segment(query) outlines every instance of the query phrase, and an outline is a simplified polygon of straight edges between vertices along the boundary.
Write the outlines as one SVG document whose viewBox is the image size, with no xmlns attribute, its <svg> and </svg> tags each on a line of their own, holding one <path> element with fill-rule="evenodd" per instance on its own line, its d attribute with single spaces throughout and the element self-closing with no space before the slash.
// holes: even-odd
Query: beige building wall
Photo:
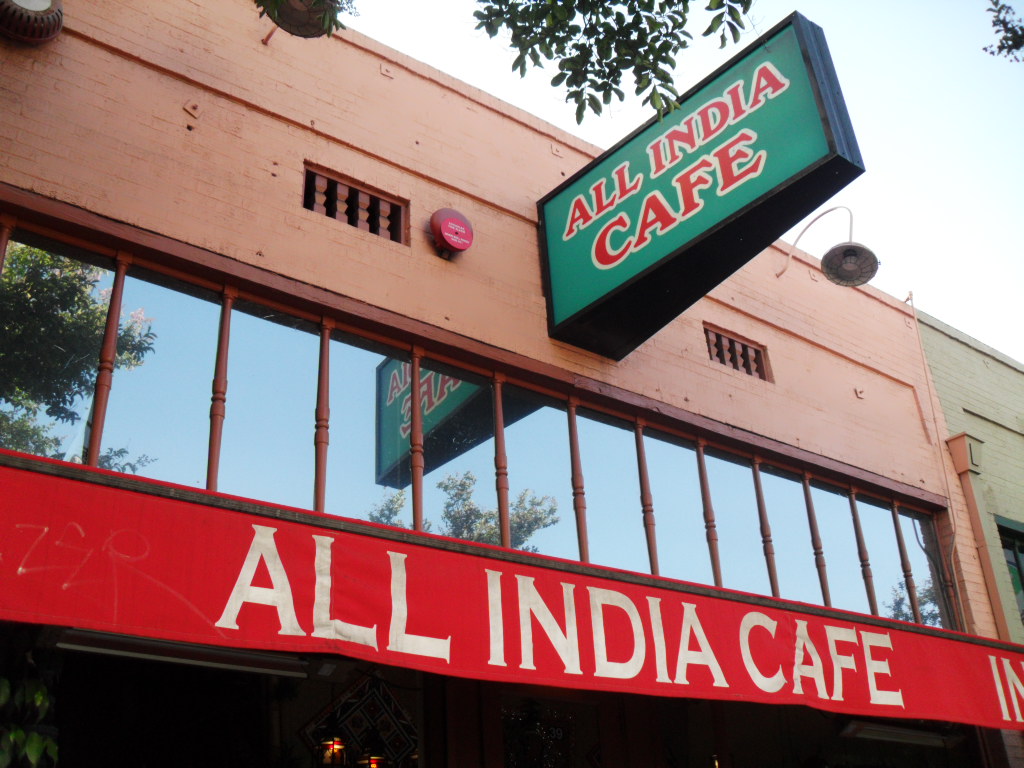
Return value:
<svg viewBox="0 0 1024 768">
<path fill-rule="evenodd" d="M 1017 643 L 1024 643 L 1024 628 L 1001 545 L 998 517 L 1024 525 L 1024 365 L 927 314 L 918 313 L 923 344 L 934 383 L 949 430 L 949 443 L 957 457 L 956 466 L 962 487 L 967 495 L 982 564 L 986 569 L 991 601 L 995 606 L 999 636 Z M 1024 739 L 1019 732 L 1004 731 L 1003 737 L 1010 765 L 1024 765 Z"/>
<path fill-rule="evenodd" d="M 1024 525 L 1024 365 L 928 315 L 920 313 L 922 339 L 950 433 L 967 446 L 967 464 L 961 479 L 971 486 L 978 511 L 978 524 L 984 536 L 983 545 L 989 556 L 1009 639 L 1019 643 L 1024 642 L 1024 629 L 1000 542 L 997 517 Z"/>
<path fill-rule="evenodd" d="M 948 430 L 929 383 L 913 312 L 903 303 L 873 288 L 840 288 L 824 279 L 816 259 L 780 243 L 767 250 L 620 363 L 549 339 L 537 241 L 536 201 L 596 155 L 599 149 L 352 31 L 312 42 L 276 33 L 248 0 L 207 3 L 166 0 L 157 4 L 75 3 L 68 6 L 64 33 L 40 48 L 0 43 L 0 183 L 91 212 L 310 286 L 321 287 L 370 313 L 382 309 L 545 370 L 589 393 L 615 390 L 748 433 L 951 500 L 958 586 L 972 633 L 994 636 L 996 628 L 970 522 L 943 438 Z M 303 175 L 307 164 L 351 179 L 370 189 L 409 202 L 409 244 L 395 244 L 302 208 Z M 765 347 L 773 381 L 762 381 L 709 360 L 703 330 L 705 323 Z M 443 207 L 457 208 L 472 221 L 477 238 L 471 250 L 450 262 L 437 257 L 426 226 L 431 212 Z"/>
</svg>

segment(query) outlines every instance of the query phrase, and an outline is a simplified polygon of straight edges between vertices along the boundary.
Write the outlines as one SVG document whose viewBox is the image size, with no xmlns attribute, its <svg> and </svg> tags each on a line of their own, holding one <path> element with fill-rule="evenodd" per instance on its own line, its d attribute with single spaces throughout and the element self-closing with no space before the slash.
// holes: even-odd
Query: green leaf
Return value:
<svg viewBox="0 0 1024 768">
<path fill-rule="evenodd" d="M 709 36 L 713 34 L 718 30 L 722 23 L 725 15 L 716 15 L 713 19 L 707 29 L 703 32 L 703 36 Z"/>
<path fill-rule="evenodd" d="M 705 10 L 713 11 L 718 10 L 722 8 L 724 4 L 724 0 L 711 0 Z"/>
<path fill-rule="evenodd" d="M 43 738 L 37 731 L 33 731 L 28 734 L 25 745 L 24 752 L 31 765 L 36 766 L 41 758 L 45 747 L 45 743 Z"/>
</svg>

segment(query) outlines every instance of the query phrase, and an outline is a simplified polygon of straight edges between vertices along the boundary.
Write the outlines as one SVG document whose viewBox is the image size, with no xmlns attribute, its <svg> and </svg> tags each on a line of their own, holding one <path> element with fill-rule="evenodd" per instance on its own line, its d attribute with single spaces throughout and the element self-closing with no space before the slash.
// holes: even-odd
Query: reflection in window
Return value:
<svg viewBox="0 0 1024 768">
<path fill-rule="evenodd" d="M 425 528 L 446 536 L 483 543 L 500 544 L 496 486 L 494 480 L 494 416 L 492 387 L 487 380 L 425 360 L 421 367 L 420 397 L 423 426 L 424 461 L 424 508 Z"/>
<path fill-rule="evenodd" d="M 510 514 L 514 545 L 539 553 L 569 559 L 579 559 L 579 549 L 571 495 L 569 447 L 566 411 L 556 402 L 532 392 L 505 384 L 502 388 L 502 398 L 510 491 Z"/>
<path fill-rule="evenodd" d="M 856 504 L 872 576 L 872 583 L 876 598 L 876 605 L 883 614 L 887 614 L 883 607 L 890 599 L 894 599 L 901 592 L 905 595 L 901 558 L 894 525 L 891 508 L 883 502 L 858 495 Z"/>
<path fill-rule="evenodd" d="M 110 261 L 90 253 L 32 237 L 22 237 L 23 242 L 9 242 L 0 281 L 0 411 L 0 447 L 75 462 L 84 462 L 99 358 L 105 328 L 111 281 Z M 115 366 L 121 368 L 142 365 L 152 345 L 149 329 L 142 321 L 131 318 L 121 323 Z M 116 455 L 101 457 L 100 465 L 115 469 Z"/>
<path fill-rule="evenodd" d="M 770 514 L 772 532 L 781 598 L 821 605 L 823 599 L 819 577 L 814 558 L 814 551 L 804 496 L 802 481 L 800 477 L 766 465 L 761 465 L 761 480 L 766 506 Z"/>
<path fill-rule="evenodd" d="M 660 576 L 711 585 L 713 578 L 700 494 L 696 454 L 692 445 L 646 429 L 644 436 L 645 452 L 654 503 Z"/>
<path fill-rule="evenodd" d="M 771 594 L 770 584 L 761 535 L 751 465 L 744 459 L 723 453 L 707 451 L 706 462 L 715 515 L 722 566 L 723 586 L 732 589 L 763 594 Z"/>
<path fill-rule="evenodd" d="M 501 702 L 501 716 L 503 751 L 503 765 L 507 768 L 536 768 L 552 766 L 576 767 L 596 764 L 594 756 L 600 752 L 601 736 L 597 707 L 589 703 L 504 696 Z"/>
<path fill-rule="evenodd" d="M 329 513 L 403 527 L 412 526 L 411 499 L 406 489 L 409 483 L 408 432 L 401 418 L 391 420 L 388 414 L 401 414 L 408 395 L 408 362 L 394 350 L 372 347 L 359 339 L 336 332 L 332 338 L 330 354 L 330 441 L 326 486 L 326 509 Z"/>
<path fill-rule="evenodd" d="M 308 509 L 312 507 L 314 462 L 313 442 L 319 350 L 318 328 L 266 307 L 239 301 L 232 312 L 228 370 L 229 379 L 218 485 L 220 491 Z"/>
<path fill-rule="evenodd" d="M 121 454 L 123 461 L 133 463 L 138 472 L 157 479 L 200 487 L 205 486 L 208 445 L 210 388 L 217 341 L 219 300 L 216 295 L 146 271 L 132 268 L 126 278 L 122 305 L 131 324 L 153 329 L 153 344 L 142 365 L 124 367 L 115 372 L 102 440 L 105 455 Z"/>
<path fill-rule="evenodd" d="M 910 566 L 915 582 L 917 599 L 921 616 L 921 623 L 934 626 L 949 627 L 953 625 L 943 587 L 942 568 L 936 554 L 939 550 L 933 522 L 930 517 L 901 508 L 898 519 Z M 883 610 L 883 615 L 910 621 L 916 621 L 911 611 L 909 618 L 901 608 L 901 601 L 907 590 L 902 579 L 892 594 L 892 600 L 881 598 L 889 610 Z"/>
<path fill-rule="evenodd" d="M 639 421 L 618 419 L 507 383 L 429 360 L 419 361 L 424 477 L 414 485 L 410 457 L 412 430 L 412 364 L 407 353 L 337 331 L 329 339 L 330 371 L 318 371 L 327 331 L 272 308 L 239 300 L 231 312 L 224 425 L 215 487 L 222 492 L 409 528 L 413 527 L 413 507 L 424 512 L 424 530 L 470 541 L 500 544 L 507 511 L 509 542 L 515 548 L 644 573 L 652 570 L 645 519 L 656 524 L 659 575 L 711 585 L 720 566 L 723 587 L 771 595 L 773 566 L 781 598 L 826 604 L 822 583 L 827 579 L 831 606 L 915 620 L 906 574 L 912 574 L 921 622 L 950 626 L 938 544 L 931 517 L 828 485 L 732 453 L 653 429 L 643 429 L 641 442 L 650 488 L 641 493 L 637 438 Z M 114 263 L 92 253 L 23 233 L 8 245 L 0 286 L 0 447 L 49 457 L 88 462 L 86 445 L 100 446 L 92 464 L 201 487 L 205 471 L 221 300 L 199 289 L 118 260 L 117 276 L 127 268 L 115 345 L 102 346 L 109 305 L 116 304 Z M 112 357 L 114 371 L 105 421 L 102 397 L 93 405 L 101 353 Z M 705 516 L 715 515 L 716 554 L 708 544 Z M 704 455 L 709 491 L 705 508 L 698 456 Z M 1007 549 L 1009 562 L 1019 580 L 1018 549 Z M 578 446 L 582 472 L 574 478 L 572 454 Z M 765 551 L 770 534 L 775 566 L 768 565 Z M 570 423 L 576 426 L 577 443 L 570 444 Z M 319 382 L 330 384 L 318 397 Z"/>
<path fill-rule="evenodd" d="M 1024 623 L 1024 537 L 1018 532 L 1003 527 L 999 528 L 1006 565 L 1009 571 L 1010 577 L 1022 623 Z"/>
<path fill-rule="evenodd" d="M 644 573 L 651 573 L 650 561 L 642 517 L 635 433 L 631 426 L 619 421 L 614 421 L 594 412 L 580 410 L 578 420 L 578 429 L 587 507 L 587 528 L 590 558 L 593 563 Z"/>
<path fill-rule="evenodd" d="M 833 607 L 864 613 L 870 612 L 860 561 L 848 493 L 840 488 L 812 482 L 811 496 L 822 541 L 828 576 L 828 580 Z"/>
</svg>

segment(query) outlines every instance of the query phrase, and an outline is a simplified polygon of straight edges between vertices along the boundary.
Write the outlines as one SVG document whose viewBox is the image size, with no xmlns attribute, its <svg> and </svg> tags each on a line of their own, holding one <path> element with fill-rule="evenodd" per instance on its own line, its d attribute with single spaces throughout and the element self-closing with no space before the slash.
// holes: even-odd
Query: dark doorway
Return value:
<svg viewBox="0 0 1024 768">
<path fill-rule="evenodd" d="M 84 653 L 68 653 L 64 659 L 57 699 L 61 765 L 70 768 L 129 766 L 152 768 L 269 766 L 268 730 L 264 691 L 265 680 L 262 675 L 170 663 Z"/>
</svg>

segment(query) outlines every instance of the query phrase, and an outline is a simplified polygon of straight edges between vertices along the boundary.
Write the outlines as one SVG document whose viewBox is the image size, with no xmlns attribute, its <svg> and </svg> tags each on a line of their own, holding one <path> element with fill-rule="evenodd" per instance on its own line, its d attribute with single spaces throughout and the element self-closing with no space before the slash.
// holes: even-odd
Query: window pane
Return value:
<svg viewBox="0 0 1024 768">
<path fill-rule="evenodd" d="M 579 410 L 578 431 L 587 507 L 587 524 L 590 558 L 593 563 L 650 574 L 650 563 L 643 523 L 638 475 L 635 436 L 632 427 L 597 414 Z"/>
<path fill-rule="evenodd" d="M 719 540 L 723 586 L 732 589 L 762 594 L 772 594 L 763 549 L 751 464 L 746 460 L 723 453 L 712 453 L 708 451 L 705 455 L 708 477 Z"/>
<path fill-rule="evenodd" d="M 20 241 L 9 241 L 0 286 L 0 447 L 81 463 L 88 438 L 88 425 L 112 282 L 111 262 L 88 252 L 25 234 L 15 233 Z"/>
<path fill-rule="evenodd" d="M 402 414 L 403 401 L 408 398 L 408 362 L 396 351 L 384 348 L 371 348 L 363 341 L 337 333 L 332 339 L 330 355 L 330 437 L 326 490 L 326 512 L 403 527 L 412 527 L 411 500 L 407 488 L 409 483 L 408 428 L 401 429 L 401 420 L 389 422 L 383 411 Z M 382 400 L 377 399 L 377 386 L 383 382 Z"/>
<path fill-rule="evenodd" d="M 845 491 L 829 486 L 812 483 L 812 498 L 823 546 L 832 603 L 833 607 L 864 613 L 870 612 L 860 565 L 858 550 L 848 496 Z"/>
<path fill-rule="evenodd" d="M 114 374 L 102 443 L 103 453 L 124 471 L 134 471 L 157 479 L 199 487 L 205 486 L 209 431 L 210 394 L 215 361 L 220 308 L 218 296 L 142 270 L 132 269 L 125 281 L 121 335 L 153 333 L 151 349 L 131 364 L 122 365 Z"/>
<path fill-rule="evenodd" d="M 505 385 L 503 389 L 503 409 L 505 417 L 505 439 L 509 465 L 510 505 L 525 511 L 519 513 L 525 524 L 519 526 L 522 531 L 533 531 L 524 543 L 524 547 L 542 554 L 576 560 L 580 559 L 571 490 L 571 467 L 566 413 L 562 405 L 527 390 Z M 536 517 L 546 524 L 526 523 Z M 527 514 L 531 509 L 538 509 L 541 514 Z"/>
<path fill-rule="evenodd" d="M 1022 572 L 1020 554 L 1021 544 L 1016 536 L 1005 530 L 1001 530 L 1003 551 L 1010 576 L 1022 622 L 1024 622 L 1024 580 Z"/>
<path fill-rule="evenodd" d="M 929 516 L 907 510 L 901 508 L 899 518 L 900 526 L 910 562 L 915 583 L 923 623 L 935 626 L 953 627 L 942 585 L 940 555 L 933 521 Z"/>
<path fill-rule="evenodd" d="M 319 336 L 315 327 L 263 306 L 238 302 L 232 314 L 228 369 L 228 386 L 218 489 L 223 492 L 308 509 L 312 507 L 314 459 L 313 444 L 319 348 Z"/>
<path fill-rule="evenodd" d="M 762 464 L 761 471 L 761 481 L 766 504 L 770 517 L 780 594 L 783 598 L 821 605 L 823 600 L 818 573 L 814 560 L 814 554 L 801 477 Z"/>
<path fill-rule="evenodd" d="M 424 519 L 431 532 L 467 540 L 500 545 L 495 478 L 493 390 L 489 381 L 425 360 L 421 368 L 421 398 L 423 418 L 425 474 L 424 479 Z"/>
<path fill-rule="evenodd" d="M 877 604 L 881 615 L 910 621 L 914 620 L 906 595 L 903 579 L 901 560 L 890 508 L 885 502 L 857 496 L 857 506 L 871 567 Z M 927 578 L 927 571 L 920 576 Z"/>
<path fill-rule="evenodd" d="M 695 449 L 689 444 L 655 432 L 645 431 L 644 443 L 655 512 L 659 567 L 662 576 L 698 583 L 713 584 L 713 577 L 704 521 Z"/>
</svg>

